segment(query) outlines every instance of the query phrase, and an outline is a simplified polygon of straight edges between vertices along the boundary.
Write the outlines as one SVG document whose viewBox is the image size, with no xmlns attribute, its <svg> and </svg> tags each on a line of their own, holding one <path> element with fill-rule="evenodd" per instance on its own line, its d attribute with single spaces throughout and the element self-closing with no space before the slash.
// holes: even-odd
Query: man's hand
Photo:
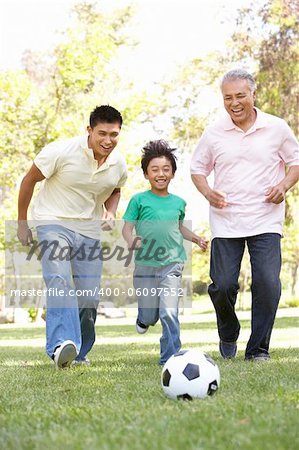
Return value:
<svg viewBox="0 0 299 450">
<path fill-rule="evenodd" d="M 26 221 L 20 221 L 18 225 L 17 237 L 24 247 L 25 246 L 29 245 L 33 242 L 33 238 L 31 230 L 30 230 Z"/>
<path fill-rule="evenodd" d="M 279 184 L 275 186 L 270 188 L 266 193 L 265 201 L 269 203 L 279 204 L 280 203 L 285 199 L 286 190 L 284 186 L 280 183 Z"/>
<path fill-rule="evenodd" d="M 221 209 L 227 206 L 228 204 L 226 199 L 227 197 L 226 193 L 217 190 L 213 190 L 211 188 L 205 196 L 208 201 L 209 201 L 210 205 L 219 209 Z"/>
<path fill-rule="evenodd" d="M 115 216 L 112 212 L 108 211 L 104 211 L 102 218 L 101 229 L 104 231 L 111 231 L 113 228 L 115 224 Z"/>
</svg>

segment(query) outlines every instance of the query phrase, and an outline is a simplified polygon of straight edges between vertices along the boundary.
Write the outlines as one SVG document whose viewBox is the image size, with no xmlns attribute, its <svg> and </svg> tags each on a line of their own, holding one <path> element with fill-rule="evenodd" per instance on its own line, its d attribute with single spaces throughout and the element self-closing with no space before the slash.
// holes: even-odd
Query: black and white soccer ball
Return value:
<svg viewBox="0 0 299 450">
<path fill-rule="evenodd" d="M 183 350 L 171 356 L 167 361 L 162 370 L 161 379 L 162 388 L 167 396 L 172 399 L 176 399 L 191 400 L 197 398 L 203 399 L 216 393 L 220 385 L 220 374 L 218 366 L 209 355 L 197 349 L 190 349 L 188 350 Z"/>
</svg>

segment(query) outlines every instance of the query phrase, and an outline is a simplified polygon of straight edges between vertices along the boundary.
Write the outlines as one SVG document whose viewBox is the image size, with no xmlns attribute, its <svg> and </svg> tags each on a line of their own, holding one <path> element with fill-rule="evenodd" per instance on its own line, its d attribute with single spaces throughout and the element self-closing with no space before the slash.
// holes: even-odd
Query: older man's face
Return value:
<svg viewBox="0 0 299 450">
<path fill-rule="evenodd" d="M 235 124 L 241 128 L 246 128 L 254 122 L 255 118 L 254 104 L 255 98 L 255 92 L 251 91 L 247 80 L 241 79 L 234 80 L 228 80 L 222 84 L 222 93 L 224 101 L 224 106 L 226 110 Z"/>
</svg>

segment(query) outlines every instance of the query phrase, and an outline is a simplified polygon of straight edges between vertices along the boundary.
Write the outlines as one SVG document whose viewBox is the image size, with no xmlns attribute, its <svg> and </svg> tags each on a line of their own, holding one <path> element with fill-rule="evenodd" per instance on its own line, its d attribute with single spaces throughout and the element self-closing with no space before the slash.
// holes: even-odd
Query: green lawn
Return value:
<svg viewBox="0 0 299 450">
<path fill-rule="evenodd" d="M 44 327 L 32 328 L 15 328 L 7 325 L 5 330 L 2 326 L 0 333 L 0 341 L 5 340 L 43 338 L 45 335 Z M 97 334 L 100 336 L 112 338 L 121 337 L 128 337 L 135 334 L 135 327 L 131 325 L 97 325 Z M 299 328 L 299 319 L 298 315 L 293 317 L 280 317 L 275 319 L 275 329 Z M 181 323 L 181 330 L 215 330 L 216 328 L 215 322 L 208 321 L 206 322 L 197 322 Z M 150 332 L 153 334 L 160 335 L 161 331 L 161 327 L 158 323 L 156 327 L 151 327 Z M 242 329 L 246 328 L 250 328 L 250 320 L 240 320 L 240 322 Z"/>
<path fill-rule="evenodd" d="M 210 353 L 219 365 L 221 376 L 221 385 L 217 394 L 210 398 L 188 402 L 168 400 L 160 387 L 160 368 L 157 363 L 159 348 L 157 334 L 157 344 L 143 344 L 126 344 L 95 346 L 90 355 L 92 362 L 90 367 L 78 367 L 62 371 L 55 370 L 42 348 L 0 347 L 0 449 L 68 449 L 146 450 L 255 449 L 260 450 L 299 449 L 298 429 L 298 350 L 275 348 L 271 362 L 261 363 L 244 362 L 242 353 L 234 362 L 220 359 L 217 352 Z M 24 329 L 0 330 L 1 336 L 8 340 L 8 331 L 15 339 L 43 336 L 43 329 Z M 99 332 L 104 336 L 128 336 L 134 333 L 133 326 L 101 326 Z M 276 320 L 276 327 L 295 327 L 295 318 L 282 318 Z M 183 328 L 215 328 L 214 322 L 182 324 Z"/>
</svg>

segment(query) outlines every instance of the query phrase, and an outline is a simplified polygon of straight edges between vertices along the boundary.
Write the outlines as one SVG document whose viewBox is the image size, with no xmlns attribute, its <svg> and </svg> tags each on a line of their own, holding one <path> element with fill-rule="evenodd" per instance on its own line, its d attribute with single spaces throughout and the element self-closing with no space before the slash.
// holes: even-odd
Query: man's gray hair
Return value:
<svg viewBox="0 0 299 450">
<path fill-rule="evenodd" d="M 246 71 L 242 69 L 233 69 L 226 73 L 223 77 L 221 83 L 221 88 L 223 84 L 224 83 L 228 81 L 233 81 L 238 79 L 242 79 L 247 80 L 251 92 L 255 92 L 256 86 L 255 81 L 252 75 Z"/>
</svg>

